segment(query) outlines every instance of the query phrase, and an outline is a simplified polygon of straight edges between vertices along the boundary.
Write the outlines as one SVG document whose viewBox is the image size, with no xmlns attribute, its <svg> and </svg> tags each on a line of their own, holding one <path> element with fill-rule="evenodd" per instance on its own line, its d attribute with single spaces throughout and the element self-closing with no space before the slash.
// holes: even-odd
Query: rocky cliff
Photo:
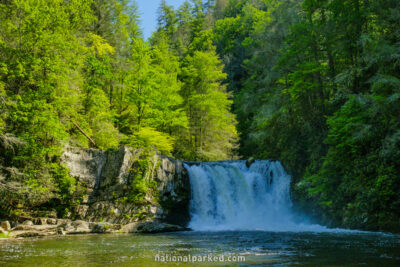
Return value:
<svg viewBox="0 0 400 267">
<path fill-rule="evenodd" d="M 95 149 L 87 149 L 67 147 L 62 156 L 62 161 L 70 170 L 70 175 L 76 179 L 84 188 L 85 193 L 81 200 L 80 204 L 70 211 L 67 217 L 93 222 L 103 221 L 111 223 L 126 224 L 139 221 L 161 221 L 185 226 L 189 220 L 190 185 L 188 176 L 182 161 L 159 155 L 153 151 L 139 150 L 123 147 L 117 150 L 104 151 Z"/>
</svg>

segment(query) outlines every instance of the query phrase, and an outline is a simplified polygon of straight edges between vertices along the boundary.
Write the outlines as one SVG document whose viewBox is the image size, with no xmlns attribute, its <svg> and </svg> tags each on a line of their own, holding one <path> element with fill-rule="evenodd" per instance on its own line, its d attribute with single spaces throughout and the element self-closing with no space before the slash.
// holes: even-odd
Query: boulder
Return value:
<svg viewBox="0 0 400 267">
<path fill-rule="evenodd" d="M 38 231 L 46 231 L 53 230 L 58 226 L 52 225 L 28 225 L 20 224 L 13 228 L 12 227 L 12 231 L 31 231 L 29 230 Z"/>
<path fill-rule="evenodd" d="M 35 229 L 31 226 L 29 225 L 25 225 L 21 224 L 19 225 L 18 225 L 13 228 L 12 227 L 12 231 L 20 231 L 25 230 L 23 231 Z"/>
<path fill-rule="evenodd" d="M 91 231 L 89 227 L 89 223 L 84 221 L 78 220 L 77 221 L 67 222 L 61 225 L 61 226 L 66 233 L 69 234 L 79 234 L 90 233 Z"/>
<path fill-rule="evenodd" d="M 96 233 L 100 234 L 101 233 L 110 232 L 110 225 L 112 224 L 106 223 L 94 223 L 92 227 L 91 226 L 92 232 L 92 233 Z"/>
<path fill-rule="evenodd" d="M 78 228 L 78 227 L 85 228 L 89 228 L 89 223 L 85 221 L 81 220 L 75 220 L 77 221 L 72 221 L 71 224 L 73 227 Z"/>
<path fill-rule="evenodd" d="M 37 237 L 51 235 L 51 234 L 44 232 L 39 231 L 35 231 L 31 230 L 32 231 L 12 231 L 9 236 L 14 238 L 23 237 Z"/>
<path fill-rule="evenodd" d="M 57 220 L 52 218 L 48 218 L 47 220 L 47 224 L 53 225 L 57 225 Z"/>
<path fill-rule="evenodd" d="M 122 226 L 121 228 L 121 232 L 126 233 L 136 233 L 137 231 L 137 227 L 138 223 L 136 222 L 132 222 L 134 223 L 129 223 L 127 224 Z"/>
<path fill-rule="evenodd" d="M 130 233 L 157 233 L 166 232 L 185 231 L 190 230 L 190 229 L 177 225 L 170 224 L 159 222 L 141 222 L 137 223 L 131 223 L 126 225 L 121 228 L 121 232 Z"/>
<path fill-rule="evenodd" d="M 56 226 L 46 225 L 19 225 L 15 227 L 14 227 L 10 233 L 9 236 L 14 238 L 25 237 L 37 237 L 55 235 L 57 234 L 57 228 Z"/>
<path fill-rule="evenodd" d="M 2 227 L 5 231 L 9 231 L 11 229 L 11 225 L 10 225 L 9 221 L 5 221 L 1 222 L 1 229 Z"/>
<path fill-rule="evenodd" d="M 21 224 L 26 225 L 30 226 L 34 224 L 33 223 L 31 220 L 27 220 L 25 221 Z"/>
</svg>

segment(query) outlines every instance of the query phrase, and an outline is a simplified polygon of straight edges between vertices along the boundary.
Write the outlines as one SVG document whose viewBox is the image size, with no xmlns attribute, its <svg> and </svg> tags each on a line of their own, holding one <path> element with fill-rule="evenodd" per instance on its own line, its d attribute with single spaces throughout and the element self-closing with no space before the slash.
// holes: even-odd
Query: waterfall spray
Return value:
<svg viewBox="0 0 400 267">
<path fill-rule="evenodd" d="M 275 231 L 313 231 L 327 229 L 321 226 L 302 223 L 294 216 L 290 194 L 290 184 L 291 178 L 285 171 L 280 163 L 276 161 L 256 161 L 248 168 L 245 161 L 227 161 L 225 162 L 206 162 L 192 165 L 184 164 L 189 174 L 192 193 L 192 197 L 190 205 L 191 219 L 189 227 L 195 230 L 252 230 Z"/>
</svg>

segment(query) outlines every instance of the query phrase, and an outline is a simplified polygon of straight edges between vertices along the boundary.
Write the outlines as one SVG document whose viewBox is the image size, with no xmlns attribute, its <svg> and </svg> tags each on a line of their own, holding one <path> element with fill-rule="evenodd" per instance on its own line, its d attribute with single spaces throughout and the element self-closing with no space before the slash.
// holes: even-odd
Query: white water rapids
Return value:
<svg viewBox="0 0 400 267">
<path fill-rule="evenodd" d="M 208 162 L 193 164 L 184 164 L 189 174 L 192 194 L 190 204 L 191 220 L 189 227 L 195 230 L 252 230 L 275 231 L 327 231 L 327 228 L 319 225 L 305 223 L 305 218 L 299 218 L 292 212 L 292 203 L 290 197 L 290 182 L 291 178 L 285 171 L 278 161 L 256 161 L 248 168 L 245 161 Z"/>
</svg>

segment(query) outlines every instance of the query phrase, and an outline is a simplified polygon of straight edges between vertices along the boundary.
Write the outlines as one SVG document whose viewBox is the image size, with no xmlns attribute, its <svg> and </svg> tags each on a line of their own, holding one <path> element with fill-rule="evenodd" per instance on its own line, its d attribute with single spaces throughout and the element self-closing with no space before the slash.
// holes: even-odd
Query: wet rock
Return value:
<svg viewBox="0 0 400 267">
<path fill-rule="evenodd" d="M 48 212 L 46 217 L 53 218 L 55 218 L 56 220 L 57 216 L 57 212 L 55 211 L 50 211 Z"/>
<path fill-rule="evenodd" d="M 52 230 L 56 228 L 56 226 L 52 225 L 26 225 L 20 224 L 22 225 L 17 225 L 16 227 L 12 228 L 12 231 L 31 231 L 29 230 L 36 231 L 47 231 Z"/>
<path fill-rule="evenodd" d="M 1 223 L 1 229 L 2 227 L 5 231 L 9 231 L 11 228 L 10 222 L 8 221 L 4 221 L 2 222 Z"/>
<path fill-rule="evenodd" d="M 154 216 L 154 219 L 158 220 L 162 220 L 165 216 L 164 214 L 165 214 L 162 208 L 161 208 L 157 209 L 157 210 Z"/>
<path fill-rule="evenodd" d="M 27 220 L 23 222 L 23 226 L 24 225 L 30 226 L 34 224 L 33 223 L 31 220 Z"/>
<path fill-rule="evenodd" d="M 62 225 L 67 223 L 71 223 L 73 221 L 69 219 L 57 219 L 57 225 Z M 49 222 L 48 224 L 50 224 Z"/>
<path fill-rule="evenodd" d="M 49 218 L 47 220 L 47 224 L 54 225 L 58 224 L 57 223 L 57 219 Z"/>
<path fill-rule="evenodd" d="M 66 233 L 62 227 L 58 227 L 57 230 L 57 234 L 60 235 L 66 235 Z"/>
<path fill-rule="evenodd" d="M 92 223 L 90 228 L 91 228 L 92 231 L 90 232 L 95 233 L 108 233 L 117 231 L 121 229 L 121 225 L 116 224 L 104 223 Z"/>
<path fill-rule="evenodd" d="M 78 220 L 77 221 L 67 222 L 60 226 L 65 230 L 65 232 L 68 234 L 79 234 L 90 233 L 91 231 L 89 227 L 89 223 L 84 221 Z"/>
<path fill-rule="evenodd" d="M 152 214 L 156 214 L 158 209 L 157 207 L 153 206 L 152 205 L 149 209 L 149 212 Z"/>
<path fill-rule="evenodd" d="M 60 221 L 61 225 L 28 225 L 20 224 L 13 228 L 9 235 L 11 238 L 20 238 L 37 237 L 53 235 L 79 234 L 96 233 L 110 233 L 114 232 L 135 233 L 154 233 L 169 232 L 191 230 L 182 226 L 158 222 L 137 222 L 128 224 L 123 226 L 120 224 L 114 224 L 103 222 L 88 222 L 80 220 L 72 221 L 66 220 Z M 0 228 L 0 233 L 9 234 L 4 229 Z"/>
<path fill-rule="evenodd" d="M 255 161 L 256 160 L 252 157 L 248 158 L 246 161 L 246 165 L 248 169 Z"/>
<path fill-rule="evenodd" d="M 137 227 L 138 223 L 136 222 L 132 222 L 134 223 L 129 223 L 125 225 L 124 224 L 121 228 L 121 232 L 126 233 L 133 233 L 137 232 Z"/>
<path fill-rule="evenodd" d="M 85 221 L 81 220 L 75 220 L 77 221 L 73 221 L 72 220 L 71 225 L 74 227 L 89 228 L 89 223 Z"/>
<path fill-rule="evenodd" d="M 157 218 L 164 222 L 184 226 L 189 222 L 190 218 L 189 212 L 190 192 L 190 183 L 188 173 L 184 167 L 183 162 L 172 158 L 160 155 L 161 164 L 157 172 L 158 187 L 161 208 L 163 212 L 157 213 Z"/>
<path fill-rule="evenodd" d="M 57 226 L 51 225 L 26 225 L 20 224 L 22 225 L 18 225 L 12 229 L 12 232 L 10 232 L 10 237 L 18 238 L 19 237 L 31 237 L 44 236 L 55 235 L 57 232 Z"/>
<path fill-rule="evenodd" d="M 169 224 L 165 223 L 153 222 L 148 222 L 144 223 L 140 223 L 137 228 L 139 232 L 144 233 L 157 233 L 166 232 L 185 231 L 190 229 L 177 225 Z"/>
<path fill-rule="evenodd" d="M 42 225 L 46 225 L 47 223 L 47 219 L 45 218 L 38 218 L 37 223 L 37 224 Z"/>
<path fill-rule="evenodd" d="M 24 231 L 28 230 L 32 230 L 33 228 L 32 226 L 26 225 L 20 224 L 22 225 L 18 225 L 13 228 L 12 227 L 12 231 L 19 231 L 24 230 Z"/>
<path fill-rule="evenodd" d="M 10 237 L 16 238 L 23 237 L 36 237 L 50 235 L 43 232 L 37 231 L 14 231 L 10 233 Z"/>
<path fill-rule="evenodd" d="M 109 224 L 107 223 L 96 223 L 92 225 L 94 226 L 90 228 L 92 228 L 91 232 L 94 233 L 105 233 L 109 227 Z"/>
<path fill-rule="evenodd" d="M 80 205 L 76 208 L 75 213 L 76 217 L 79 218 L 84 219 L 86 216 L 89 206 L 87 205 Z"/>
</svg>

